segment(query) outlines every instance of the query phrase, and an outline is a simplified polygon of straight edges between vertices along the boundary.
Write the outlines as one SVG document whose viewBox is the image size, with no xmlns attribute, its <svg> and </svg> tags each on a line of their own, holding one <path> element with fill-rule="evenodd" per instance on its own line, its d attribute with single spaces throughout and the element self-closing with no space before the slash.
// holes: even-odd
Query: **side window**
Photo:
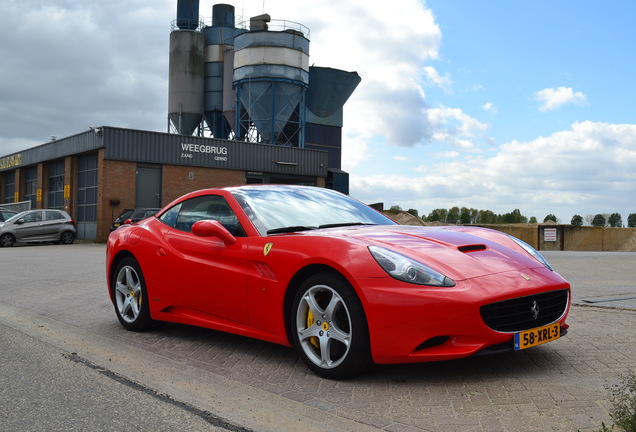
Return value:
<svg viewBox="0 0 636 432">
<path fill-rule="evenodd" d="M 198 221 L 203 220 L 217 220 L 231 233 L 236 236 L 246 236 L 236 216 L 224 198 L 219 196 L 207 195 L 188 200 L 170 209 L 162 215 L 159 219 L 165 223 L 175 228 L 183 231 L 190 232 L 193 224 Z"/>
<path fill-rule="evenodd" d="M 23 219 L 25 223 L 37 222 L 42 220 L 42 212 L 40 211 L 36 211 L 30 213 L 26 215 Z"/>
<path fill-rule="evenodd" d="M 173 228 L 176 228 L 177 219 L 182 205 L 178 204 L 168 210 L 159 217 L 159 220 L 165 224 Z"/>
<path fill-rule="evenodd" d="M 60 212 L 51 210 L 47 210 L 46 212 L 45 210 L 45 220 L 49 221 L 50 220 L 55 220 L 64 219 L 64 218 Z"/>
</svg>

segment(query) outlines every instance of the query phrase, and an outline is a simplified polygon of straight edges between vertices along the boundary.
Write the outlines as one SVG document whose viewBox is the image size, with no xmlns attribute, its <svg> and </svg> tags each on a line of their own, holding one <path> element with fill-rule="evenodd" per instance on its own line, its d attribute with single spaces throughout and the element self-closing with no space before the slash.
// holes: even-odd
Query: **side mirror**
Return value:
<svg viewBox="0 0 636 432">
<path fill-rule="evenodd" d="M 25 224 L 24 223 L 24 219 L 21 218 L 21 219 L 16 220 L 14 223 L 17 225 Z"/>
<path fill-rule="evenodd" d="M 222 240 L 228 246 L 236 243 L 237 239 L 219 222 L 215 220 L 202 220 L 195 222 L 192 226 L 192 233 L 200 237 L 216 237 Z"/>
</svg>

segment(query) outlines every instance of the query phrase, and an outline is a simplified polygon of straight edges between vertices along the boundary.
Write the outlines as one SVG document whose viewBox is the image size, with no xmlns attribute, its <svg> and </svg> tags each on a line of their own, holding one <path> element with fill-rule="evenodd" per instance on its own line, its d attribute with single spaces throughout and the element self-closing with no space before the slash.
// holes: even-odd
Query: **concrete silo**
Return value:
<svg viewBox="0 0 636 432">
<path fill-rule="evenodd" d="M 253 17 L 247 21 L 236 24 L 234 5 L 225 4 L 213 5 L 211 22 L 204 25 L 199 16 L 199 0 L 178 0 L 177 15 L 170 37 L 169 115 L 169 131 L 187 135 L 196 133 L 201 136 L 209 134 L 215 138 L 307 148 L 328 152 L 328 171 L 327 186 L 348 193 L 348 174 L 341 170 L 342 144 L 343 106 L 361 80 L 359 74 L 326 67 L 309 67 L 309 28 L 291 21 L 273 20 L 266 14 Z"/>
<path fill-rule="evenodd" d="M 304 126 L 305 93 L 309 83 L 309 31 L 302 25 L 288 21 L 277 21 L 271 24 L 270 15 L 264 14 L 250 19 L 250 31 L 237 34 L 234 39 L 234 61 L 233 82 L 237 97 L 235 129 L 236 139 L 291 146 L 304 147 Z"/>
<path fill-rule="evenodd" d="M 202 124 L 203 108 L 204 78 L 204 35 L 199 31 L 201 24 L 198 17 L 199 5 L 199 0 L 179 0 L 177 7 L 177 18 L 173 23 L 173 29 L 170 35 L 169 80 L 168 114 L 169 122 L 177 133 L 191 135 Z"/>
<path fill-rule="evenodd" d="M 212 25 L 203 28 L 203 33 L 205 37 L 204 96 L 204 119 L 212 135 L 217 138 L 228 139 L 234 127 L 235 113 L 235 93 L 232 87 L 233 53 L 234 35 L 244 31 L 235 27 L 235 7 L 227 4 L 215 4 L 212 10 Z"/>
</svg>

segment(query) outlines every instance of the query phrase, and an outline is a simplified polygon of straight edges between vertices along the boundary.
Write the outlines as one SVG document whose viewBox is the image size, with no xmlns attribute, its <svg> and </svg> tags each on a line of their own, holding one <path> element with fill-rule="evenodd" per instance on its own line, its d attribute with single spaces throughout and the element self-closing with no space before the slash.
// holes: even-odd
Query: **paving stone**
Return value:
<svg viewBox="0 0 636 432">
<path fill-rule="evenodd" d="M 603 307 L 584 305 L 579 298 L 592 295 L 593 285 L 576 279 L 576 255 L 549 254 L 552 265 L 564 264 L 564 272 L 574 276 L 573 287 L 576 304 L 572 307 L 568 321 L 571 326 L 569 333 L 559 340 L 521 352 L 426 364 L 381 366 L 358 378 L 339 382 L 322 379 L 309 372 L 292 349 L 246 338 L 183 325 L 165 324 L 148 333 L 130 333 L 120 327 L 106 293 L 103 274 L 103 245 L 75 245 L 81 252 L 83 262 L 101 261 L 94 275 L 84 273 L 74 283 L 64 279 L 70 271 L 50 275 L 51 282 L 33 290 L 2 290 L 2 302 L 84 330 L 89 338 L 91 334 L 119 341 L 190 367 L 210 372 L 317 410 L 327 416 L 334 414 L 377 429 L 392 432 L 439 431 L 478 432 L 509 431 L 592 431 L 611 423 L 608 387 L 621 382 L 622 375 L 636 372 L 636 309 Z M 593 273 L 587 268 L 585 274 L 606 274 L 611 278 L 612 255 L 595 255 L 586 265 L 599 265 L 599 272 Z M 7 276 L 9 283 L 20 284 L 20 275 Z M 636 294 L 636 283 L 619 288 Z M 636 254 L 617 258 L 636 260 Z M 3 250 L 5 262 L 13 258 Z M 635 279 L 631 276 L 620 276 L 622 281 Z M 578 285 L 586 292 L 576 292 Z M 67 252 L 72 249 L 61 247 L 61 251 Z"/>
</svg>

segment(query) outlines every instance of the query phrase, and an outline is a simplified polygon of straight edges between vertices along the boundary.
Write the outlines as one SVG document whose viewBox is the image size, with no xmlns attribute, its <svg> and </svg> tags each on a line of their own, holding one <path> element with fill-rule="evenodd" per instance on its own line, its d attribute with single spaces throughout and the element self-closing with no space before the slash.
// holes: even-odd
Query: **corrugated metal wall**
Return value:
<svg viewBox="0 0 636 432">
<path fill-rule="evenodd" d="M 11 166 L 4 169 L 0 169 L 2 171 L 13 169 L 19 166 L 27 166 L 39 163 L 45 161 L 53 160 L 67 156 L 88 152 L 103 147 L 101 132 L 98 134 L 91 130 L 54 141 L 16 153 L 21 155 L 21 163 L 17 166 Z"/>
<path fill-rule="evenodd" d="M 150 163 L 264 172 L 289 175 L 327 177 L 328 155 L 326 151 L 215 139 L 138 130 L 108 127 L 100 127 L 97 133 L 91 130 L 16 153 L 21 155 L 21 163 L 0 170 L 1 171 L 14 169 L 18 166 L 27 166 L 64 157 L 93 151 L 103 147 L 105 159 L 130 161 Z"/>
<path fill-rule="evenodd" d="M 105 150 L 104 159 L 122 160 L 162 164 L 179 165 L 266 172 L 295 175 L 327 177 L 328 156 L 326 151 L 215 139 L 118 128 L 104 127 L 103 132 Z"/>
</svg>

